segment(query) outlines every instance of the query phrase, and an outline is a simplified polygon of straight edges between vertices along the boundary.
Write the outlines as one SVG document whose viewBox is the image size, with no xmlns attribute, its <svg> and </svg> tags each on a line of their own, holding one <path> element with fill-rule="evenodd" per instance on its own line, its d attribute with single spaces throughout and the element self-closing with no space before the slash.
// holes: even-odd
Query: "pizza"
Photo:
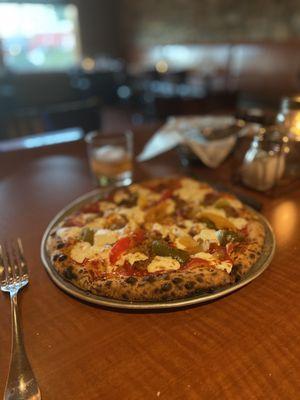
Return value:
<svg viewBox="0 0 300 400">
<path fill-rule="evenodd" d="M 64 218 L 51 232 L 47 240 L 47 251 L 53 266 L 60 276 L 82 290 L 97 295 L 115 299 L 130 301 L 157 301 L 181 299 L 213 291 L 231 285 L 239 280 L 247 273 L 260 257 L 264 245 L 265 229 L 256 213 L 246 207 L 232 194 L 218 192 L 208 184 L 186 177 L 173 177 L 151 180 L 112 190 L 104 196 L 84 205 Z"/>
</svg>

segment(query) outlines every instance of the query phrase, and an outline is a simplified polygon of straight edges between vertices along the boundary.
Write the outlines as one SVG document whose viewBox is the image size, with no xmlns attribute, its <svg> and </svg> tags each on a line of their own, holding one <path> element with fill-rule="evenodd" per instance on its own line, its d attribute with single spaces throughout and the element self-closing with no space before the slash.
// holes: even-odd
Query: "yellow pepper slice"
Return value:
<svg viewBox="0 0 300 400">
<path fill-rule="evenodd" d="M 206 218 L 213 222 L 215 225 L 217 229 L 223 229 L 236 230 L 236 228 L 229 220 L 224 217 L 220 215 L 215 214 L 210 212 L 205 212 L 205 211 L 200 214 L 201 219 L 202 218 Z"/>
</svg>

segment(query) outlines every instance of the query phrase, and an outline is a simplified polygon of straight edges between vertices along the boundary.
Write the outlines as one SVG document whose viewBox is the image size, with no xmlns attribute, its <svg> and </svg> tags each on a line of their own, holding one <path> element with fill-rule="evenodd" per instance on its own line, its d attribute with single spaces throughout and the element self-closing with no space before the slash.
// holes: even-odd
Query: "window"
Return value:
<svg viewBox="0 0 300 400">
<path fill-rule="evenodd" d="M 0 57 L 2 55 L 4 65 L 9 69 L 19 72 L 27 72 L 57 70 L 67 69 L 76 65 L 80 62 L 80 49 L 78 31 L 78 21 L 77 8 L 73 5 L 54 4 L 0 3 Z"/>
</svg>

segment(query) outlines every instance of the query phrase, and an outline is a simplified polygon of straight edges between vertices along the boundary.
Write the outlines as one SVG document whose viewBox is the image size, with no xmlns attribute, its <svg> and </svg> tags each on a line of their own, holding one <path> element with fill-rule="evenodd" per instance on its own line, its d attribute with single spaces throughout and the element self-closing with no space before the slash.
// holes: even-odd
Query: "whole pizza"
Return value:
<svg viewBox="0 0 300 400">
<path fill-rule="evenodd" d="M 99 200 L 84 205 L 78 210 L 64 219 L 50 234 L 47 241 L 47 250 L 56 271 L 66 280 L 85 291 L 98 295 L 116 299 L 134 301 L 154 301 L 180 299 L 197 295 L 204 292 L 211 291 L 233 284 L 247 273 L 260 256 L 264 243 L 265 229 L 256 214 L 246 207 L 233 195 L 218 192 L 207 184 L 185 177 L 152 180 L 113 190 Z"/>
</svg>

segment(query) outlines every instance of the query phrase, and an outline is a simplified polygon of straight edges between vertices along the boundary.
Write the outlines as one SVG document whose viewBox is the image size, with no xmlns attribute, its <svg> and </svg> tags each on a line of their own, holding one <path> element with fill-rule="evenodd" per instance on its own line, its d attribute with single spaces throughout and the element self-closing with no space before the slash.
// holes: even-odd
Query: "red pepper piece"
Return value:
<svg viewBox="0 0 300 400">
<path fill-rule="evenodd" d="M 249 236 L 248 235 L 248 226 L 247 225 L 242 229 L 241 228 L 240 233 L 245 237 Z"/>
<path fill-rule="evenodd" d="M 132 237 L 125 237 L 118 240 L 113 246 L 110 251 L 110 256 L 109 254 L 110 262 L 111 264 L 115 264 L 116 262 L 125 251 L 129 249 L 134 247 L 143 241 L 145 236 L 145 232 L 141 229 L 137 229 L 133 234 Z"/>
<path fill-rule="evenodd" d="M 72 216 L 66 219 L 63 225 L 65 227 L 75 227 L 73 226 L 81 227 L 85 224 L 84 223 L 81 217 L 74 215 L 76 216 Z"/>
<path fill-rule="evenodd" d="M 166 189 L 163 193 L 159 201 L 160 202 L 161 202 L 171 197 L 173 193 L 174 190 L 170 189 Z"/>
<path fill-rule="evenodd" d="M 217 245 L 216 243 L 213 243 L 210 245 L 209 252 L 213 254 L 217 254 L 220 260 L 224 261 L 228 260 L 227 261 L 233 262 L 229 255 L 227 251 L 227 248 L 222 246 Z"/>
<path fill-rule="evenodd" d="M 118 273 L 121 275 L 130 276 L 132 276 L 134 272 L 134 270 L 131 264 L 127 261 L 125 261 L 124 265 L 118 269 Z"/>
<path fill-rule="evenodd" d="M 127 249 L 131 247 L 131 240 L 129 237 L 125 237 L 120 239 L 113 245 L 113 246 L 110 251 L 110 256 L 109 254 L 110 262 L 113 264 L 120 258 L 121 254 L 125 252 Z"/>
<path fill-rule="evenodd" d="M 221 194 L 216 192 L 210 192 L 205 195 L 203 203 L 205 205 L 211 205 L 217 201 L 221 196 Z"/>
<path fill-rule="evenodd" d="M 184 265 L 183 269 L 199 267 L 207 267 L 209 265 L 209 261 L 204 259 L 198 258 L 193 258 L 193 259 L 188 262 L 188 263 Z"/>
<path fill-rule="evenodd" d="M 93 202 L 93 203 L 85 205 L 81 208 L 82 212 L 87 213 L 98 213 L 100 209 L 99 208 L 99 202 Z"/>
<path fill-rule="evenodd" d="M 137 245 L 143 241 L 145 237 L 145 232 L 144 230 L 139 228 L 140 229 L 135 229 L 137 230 L 133 233 L 132 240 L 133 241 L 132 246 L 133 247 Z"/>
</svg>

